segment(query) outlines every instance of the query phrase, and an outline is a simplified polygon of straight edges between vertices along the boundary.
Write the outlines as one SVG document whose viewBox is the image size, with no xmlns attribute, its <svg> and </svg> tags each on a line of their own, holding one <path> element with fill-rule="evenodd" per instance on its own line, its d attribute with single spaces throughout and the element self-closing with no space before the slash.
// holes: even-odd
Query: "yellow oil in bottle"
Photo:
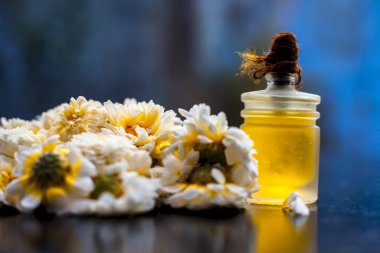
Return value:
<svg viewBox="0 0 380 253">
<path fill-rule="evenodd" d="M 241 127 L 250 137 L 254 142 L 255 148 L 257 151 L 256 158 L 259 162 L 259 183 L 262 189 L 251 197 L 254 203 L 267 204 L 281 204 L 288 195 L 293 191 L 297 191 L 301 193 L 305 202 L 312 203 L 316 201 L 317 197 L 319 137 L 319 127 L 315 126 L 315 121 L 309 119 L 308 113 L 274 112 L 272 111 L 262 115 L 257 114 L 247 118 L 245 122 Z"/>
<path fill-rule="evenodd" d="M 319 117 L 316 107 L 320 100 L 320 96 L 297 91 L 293 85 L 296 79 L 296 75 L 275 75 L 267 74 L 268 86 L 266 90 L 249 92 L 242 94 L 242 100 L 245 104 L 245 109 L 241 112 L 245 122 L 241 127 L 252 139 L 257 153 L 255 157 L 258 161 L 260 191 L 253 194 L 251 199 L 253 203 L 263 204 L 280 205 L 292 191 L 298 191 L 306 203 L 314 203 L 318 197 L 318 177 L 319 145 L 320 133 L 316 121 Z"/>
</svg>

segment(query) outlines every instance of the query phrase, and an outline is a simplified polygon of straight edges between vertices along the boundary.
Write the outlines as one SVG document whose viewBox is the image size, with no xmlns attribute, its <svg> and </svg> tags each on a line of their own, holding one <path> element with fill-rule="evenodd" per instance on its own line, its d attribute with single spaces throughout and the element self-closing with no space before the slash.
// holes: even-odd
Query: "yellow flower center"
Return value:
<svg viewBox="0 0 380 253">
<path fill-rule="evenodd" d="M 65 177 L 70 171 L 70 166 L 64 166 L 63 162 L 58 155 L 51 152 L 49 152 L 42 155 L 33 166 L 31 175 L 29 181 L 41 190 L 45 190 L 52 186 L 56 187 L 57 186 L 63 186 L 66 182 Z"/>
<path fill-rule="evenodd" d="M 132 126 L 127 126 L 124 128 L 126 133 L 129 134 L 136 136 L 137 136 L 137 132 L 135 130 Z"/>
<path fill-rule="evenodd" d="M 121 184 L 121 180 L 118 175 L 101 175 L 94 178 L 94 182 L 95 186 L 94 190 L 90 193 L 90 198 L 95 199 L 99 198 L 100 195 L 105 192 L 108 192 L 112 194 L 116 197 L 120 197 L 123 193 L 123 189 Z"/>
</svg>

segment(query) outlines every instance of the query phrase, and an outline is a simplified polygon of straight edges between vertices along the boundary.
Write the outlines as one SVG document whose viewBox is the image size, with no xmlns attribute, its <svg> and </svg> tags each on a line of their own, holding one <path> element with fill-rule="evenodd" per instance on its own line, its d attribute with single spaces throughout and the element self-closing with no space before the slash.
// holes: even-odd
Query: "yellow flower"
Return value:
<svg viewBox="0 0 380 253">
<path fill-rule="evenodd" d="M 86 196 L 93 190 L 93 183 L 90 176 L 95 175 L 95 168 L 90 162 L 80 155 L 79 151 L 72 149 L 69 150 L 58 146 L 57 140 L 58 136 L 52 136 L 41 145 L 35 145 L 30 148 L 22 149 L 16 158 L 16 165 L 14 173 L 17 178 L 10 183 L 6 188 L 6 200 L 17 208 L 22 211 L 29 212 L 39 206 L 41 202 L 45 204 L 53 211 L 62 212 L 69 204 L 72 199 Z"/>
<path fill-rule="evenodd" d="M 91 100 L 87 101 L 84 97 L 81 96 L 76 99 L 72 98 L 71 97 L 70 104 L 65 104 L 61 106 L 56 109 L 57 114 L 54 116 L 54 111 L 52 111 L 53 115 L 48 115 L 49 121 L 44 125 L 51 126 L 48 130 L 49 136 L 53 135 L 58 134 L 61 141 L 70 141 L 73 135 L 78 134 L 85 132 L 90 132 L 95 133 L 100 132 L 101 128 L 105 127 L 106 123 L 105 111 L 100 102 Z"/>
</svg>

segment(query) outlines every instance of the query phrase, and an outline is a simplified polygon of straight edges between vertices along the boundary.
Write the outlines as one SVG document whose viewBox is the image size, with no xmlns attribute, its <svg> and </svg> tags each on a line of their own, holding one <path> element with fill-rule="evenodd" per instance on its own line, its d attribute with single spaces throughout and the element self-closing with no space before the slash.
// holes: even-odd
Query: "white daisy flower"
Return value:
<svg viewBox="0 0 380 253">
<path fill-rule="evenodd" d="M 87 101 L 84 97 L 80 96 L 77 99 L 71 98 L 70 103 L 61 105 L 54 110 L 49 113 L 44 115 L 46 123 L 45 125 L 49 127 L 47 130 L 49 135 L 59 135 L 60 141 L 70 141 L 73 135 L 88 132 L 96 133 L 100 132 L 102 128 L 106 126 L 106 116 L 105 111 L 101 103 L 96 101 L 90 100 Z M 58 113 L 55 116 L 54 113 Z"/>
<path fill-rule="evenodd" d="M 85 199 L 74 201 L 71 206 L 69 212 L 75 214 L 95 214 L 103 216 L 107 216 L 129 214 L 129 215 L 147 212 L 154 208 L 157 196 L 157 191 L 159 187 L 159 181 L 154 179 L 150 179 L 140 176 L 134 172 L 124 172 L 114 178 L 109 180 L 108 184 L 112 185 L 111 181 L 114 181 L 115 185 L 106 189 L 98 196 L 93 195 L 93 199 Z M 101 183 L 95 181 L 96 187 L 100 187 Z M 103 181 L 107 181 L 104 178 Z M 106 182 L 102 182 L 102 183 L 106 184 Z"/>
<path fill-rule="evenodd" d="M 82 133 L 82 134 L 73 136 L 73 137 L 69 145 L 78 148 L 84 156 L 92 162 L 96 167 L 97 171 L 101 174 L 107 172 L 114 173 L 119 172 L 123 170 L 127 167 L 127 163 L 129 151 L 137 149 L 129 139 L 124 136 L 119 136 L 115 135 L 109 130 L 103 129 L 101 133 L 97 134 L 91 133 Z"/>
<path fill-rule="evenodd" d="M 37 133 L 41 128 L 42 130 L 42 124 L 40 121 L 34 120 L 30 121 L 24 120 L 17 118 L 7 119 L 3 117 L 2 119 L 1 117 L 1 127 L 6 129 L 23 128 L 33 131 L 33 133 Z"/>
<path fill-rule="evenodd" d="M 125 170 L 120 172 L 104 171 L 93 179 L 95 187 L 87 199 L 83 199 L 73 202 L 68 212 L 76 214 L 120 215 L 125 214 L 135 214 L 149 211 L 154 208 L 158 190 L 160 185 L 158 179 L 152 179 L 142 176 L 149 173 L 150 168 L 152 161 L 147 151 L 137 150 L 130 152 Z"/>
<path fill-rule="evenodd" d="M 108 120 L 110 124 L 110 129 L 116 133 L 114 134 L 124 135 L 131 139 L 137 147 L 149 151 L 153 157 L 158 158 L 163 150 L 167 147 L 168 143 L 169 135 L 173 130 L 177 128 L 176 122 L 178 121 L 176 114 L 172 111 L 165 111 L 164 107 L 156 104 L 151 101 L 147 103 L 145 102 L 141 102 L 137 103 L 136 100 L 127 99 L 123 104 L 113 103 L 109 101 L 104 104 L 108 114 Z"/>
<path fill-rule="evenodd" d="M 195 105 L 188 111 L 179 108 L 179 112 L 184 118 L 185 116 L 184 125 L 185 131 L 179 133 L 185 142 L 199 142 L 205 144 L 215 142 L 220 142 L 224 136 L 225 132 L 228 128 L 228 123 L 225 115 L 222 111 L 217 115 L 210 115 L 210 107 L 204 104 L 198 104 L 200 105 Z"/>
<path fill-rule="evenodd" d="M 15 154 L 20 148 L 25 147 L 29 147 L 35 144 L 41 144 L 46 138 L 46 136 L 42 134 L 35 134 L 33 131 L 23 127 L 18 127 L 9 129 L 0 128 L 0 155 L 6 156 L 10 158 L 14 158 Z"/>
<path fill-rule="evenodd" d="M 52 136 L 41 145 L 34 145 L 29 148 L 22 148 L 16 156 L 16 166 L 14 170 L 14 174 L 17 178 L 7 185 L 6 190 L 6 198 L 7 202 L 24 212 L 31 212 L 42 203 L 46 205 L 49 209 L 58 213 L 62 213 L 73 199 L 81 197 L 85 197 L 92 191 L 94 186 L 90 176 L 94 176 L 96 172 L 94 165 L 81 155 L 79 151 L 72 148 L 68 149 L 58 147 L 57 143 L 58 136 Z"/>
<path fill-rule="evenodd" d="M 254 158 L 255 150 L 252 148 L 253 144 L 249 137 L 241 130 L 233 127 L 229 128 L 224 112 L 217 115 L 211 115 L 209 107 L 203 104 L 193 106 L 190 111 L 180 110 L 180 114 L 185 117 L 183 128 L 174 131 L 174 143 L 167 151 L 167 156 L 162 160 L 163 166 L 152 170 L 161 178 L 163 186 L 162 190 L 174 195 L 166 199 L 166 203 L 174 207 L 186 207 L 192 209 L 205 209 L 214 206 L 242 206 L 249 194 L 258 190 L 257 174 L 257 162 Z"/>
</svg>

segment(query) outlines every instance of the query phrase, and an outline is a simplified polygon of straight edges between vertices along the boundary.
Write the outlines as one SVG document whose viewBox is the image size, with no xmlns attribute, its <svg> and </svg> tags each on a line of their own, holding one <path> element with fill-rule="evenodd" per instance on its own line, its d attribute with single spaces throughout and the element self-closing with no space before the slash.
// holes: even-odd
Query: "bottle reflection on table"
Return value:
<svg viewBox="0 0 380 253">
<path fill-rule="evenodd" d="M 313 204 L 310 208 L 311 211 L 309 216 L 293 216 L 287 213 L 283 212 L 281 208 L 277 206 L 265 206 L 253 205 L 249 210 L 255 231 L 255 236 L 254 240 L 256 244 L 256 253 L 268 253 L 273 252 L 292 253 L 305 252 L 312 253 L 317 252 L 317 206 Z"/>
</svg>

